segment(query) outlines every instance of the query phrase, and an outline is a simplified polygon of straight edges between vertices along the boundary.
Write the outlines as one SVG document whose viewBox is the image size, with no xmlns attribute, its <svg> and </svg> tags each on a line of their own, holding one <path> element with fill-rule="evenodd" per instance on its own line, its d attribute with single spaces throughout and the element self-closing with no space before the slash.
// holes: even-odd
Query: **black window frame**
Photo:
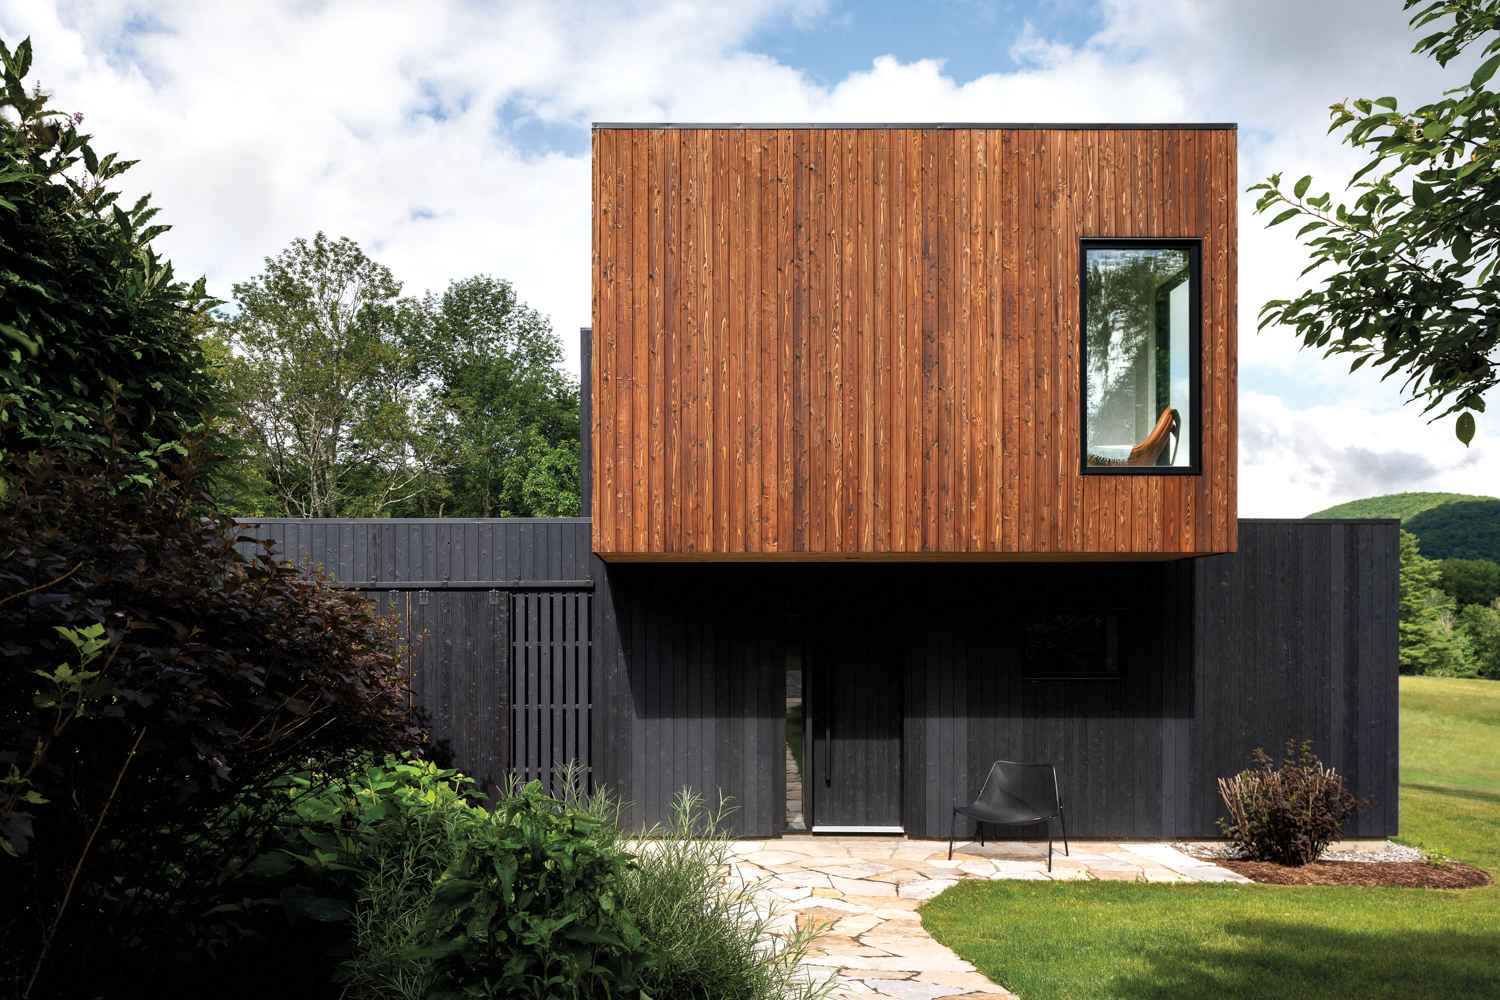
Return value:
<svg viewBox="0 0 1500 1000">
<path fill-rule="evenodd" d="M 1022 681 L 1029 683 L 1062 681 L 1117 682 L 1126 680 L 1127 646 L 1126 629 L 1131 616 L 1128 609 L 1116 606 L 1061 606 L 1029 608 L 1023 611 L 1019 623 L 1019 631 L 1022 638 L 1020 656 Z M 1034 671 L 1028 660 L 1026 638 L 1030 625 L 1029 619 L 1034 615 L 1100 615 L 1115 618 L 1115 669 L 1111 671 Z"/>
<path fill-rule="evenodd" d="M 1079 243 L 1079 370 L 1079 468 L 1083 475 L 1156 475 L 1201 476 L 1203 472 L 1201 448 L 1203 416 L 1202 385 L 1202 319 L 1201 268 L 1202 238 L 1192 237 L 1167 238 L 1080 238 Z M 1189 447 L 1189 463 L 1184 466 L 1142 466 L 1090 465 L 1088 461 L 1088 414 L 1087 267 L 1087 258 L 1089 250 L 1181 249 L 1189 252 L 1189 402 L 1193 411 L 1187 442 L 1181 442 Z"/>
</svg>

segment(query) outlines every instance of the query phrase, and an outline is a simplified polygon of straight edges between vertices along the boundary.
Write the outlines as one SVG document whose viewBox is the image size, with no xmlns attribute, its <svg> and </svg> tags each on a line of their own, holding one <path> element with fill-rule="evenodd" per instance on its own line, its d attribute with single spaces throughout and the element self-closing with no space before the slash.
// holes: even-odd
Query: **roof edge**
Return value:
<svg viewBox="0 0 1500 1000">
<path fill-rule="evenodd" d="M 728 122 L 690 123 L 658 122 L 592 122 L 592 129 L 857 129 L 933 129 L 942 130 L 965 129 L 1030 130 L 1237 130 L 1237 123 L 967 123 L 957 122 L 897 123 L 814 123 Z"/>
</svg>

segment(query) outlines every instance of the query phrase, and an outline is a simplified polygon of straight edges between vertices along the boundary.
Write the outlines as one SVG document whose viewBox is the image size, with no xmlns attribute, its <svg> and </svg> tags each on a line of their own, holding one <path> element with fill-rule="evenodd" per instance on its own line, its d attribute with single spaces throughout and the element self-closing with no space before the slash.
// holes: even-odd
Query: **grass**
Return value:
<svg viewBox="0 0 1500 1000">
<path fill-rule="evenodd" d="M 1113 882 L 962 882 L 922 907 L 923 922 L 936 938 L 1024 1000 L 1136 1000 L 1198 1000 L 1205 997 L 1392 1000 L 1421 996 L 1500 996 L 1500 896 L 1494 888 L 1459 892 L 1217 884 L 1142 885 Z"/>
<path fill-rule="evenodd" d="M 1025 1000 L 1186 1000 L 1209 996 L 1311 1000 L 1427 996 L 1500 996 L 1500 887 L 1458 891 L 1198 884 L 1137 884 L 1106 882 L 962 882 L 922 907 L 923 924 L 935 937 Z M 1484 867 L 1500 879 L 1500 682 L 1405 677 L 1401 678 L 1401 840 Z"/>
<path fill-rule="evenodd" d="M 1500 881 L 1500 682 L 1424 677 L 1400 678 L 1400 730 L 1401 764 L 1400 840 L 1484 867 Z"/>
</svg>

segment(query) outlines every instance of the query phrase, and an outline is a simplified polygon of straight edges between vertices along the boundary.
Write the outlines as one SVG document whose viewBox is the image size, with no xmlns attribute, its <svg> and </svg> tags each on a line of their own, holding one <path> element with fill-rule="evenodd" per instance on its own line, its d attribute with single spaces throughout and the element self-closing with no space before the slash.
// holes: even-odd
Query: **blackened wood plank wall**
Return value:
<svg viewBox="0 0 1500 1000">
<path fill-rule="evenodd" d="M 770 836 L 782 833 L 785 791 L 784 673 L 786 665 L 785 595 L 754 567 L 741 567 L 738 575 L 722 567 L 605 566 L 614 614 L 614 646 L 596 642 L 600 657 L 612 657 L 614 696 L 606 707 L 611 748 L 599 756 L 601 779 L 617 792 L 634 821 L 645 827 L 671 822 L 673 804 L 686 788 L 716 809 L 722 794 L 729 797 L 728 829 L 740 836 Z"/>
<path fill-rule="evenodd" d="M 503 591 L 416 589 L 361 590 L 398 623 L 401 634 L 413 643 L 414 699 L 430 726 L 433 740 L 450 750 L 455 764 L 491 795 L 515 768 L 523 777 L 549 779 L 552 765 L 578 758 L 587 764 L 602 735 L 603 714 L 586 712 L 590 697 L 607 696 L 608 674 L 591 669 L 591 643 L 600 630 L 610 638 L 613 618 L 591 600 L 589 589 Z M 591 580 L 599 560 L 590 553 L 588 519 L 264 519 L 247 523 L 241 550 L 253 556 L 264 550 L 248 539 L 276 539 L 274 554 L 349 584 L 444 583 L 459 589 L 469 581 L 538 583 Z M 525 731 L 516 733 L 511 724 L 511 687 L 519 679 L 519 704 Z M 529 656 L 512 656 L 513 623 L 523 651 Z M 592 725 L 589 732 L 578 731 L 580 721 Z"/>
<path fill-rule="evenodd" d="M 1223 811 L 1215 782 L 1246 767 L 1256 746 L 1278 752 L 1287 739 L 1309 739 L 1322 759 L 1346 775 L 1355 794 L 1376 799 L 1345 831 L 1351 836 L 1393 836 L 1397 821 L 1397 522 L 1240 521 L 1238 553 L 1165 563 L 954 566 L 609 566 L 608 576 L 622 625 L 610 722 L 613 751 L 604 758 L 610 785 L 635 806 L 637 823 L 664 822 L 672 796 L 685 786 L 712 797 L 720 790 L 736 799 L 735 832 L 772 837 L 781 831 L 785 616 L 790 611 L 836 638 L 840 622 L 858 621 L 872 609 L 887 609 L 885 639 L 904 656 L 903 825 L 910 836 L 947 836 L 952 803 L 972 797 L 994 759 L 1055 762 L 1059 770 L 1072 836 L 1215 837 Z M 1025 681 L 1020 617 L 1028 608 L 1105 607 L 1125 609 L 1124 678 L 1118 681 Z"/>
<path fill-rule="evenodd" d="M 1276 752 L 1287 739 L 1311 739 L 1321 758 L 1349 777 L 1354 793 L 1376 798 L 1348 832 L 1364 837 L 1394 834 L 1397 820 L 1397 652 L 1399 525 L 1393 521 L 1240 521 L 1237 553 L 1154 565 L 840 566 L 609 566 L 587 552 L 588 521 L 265 521 L 253 533 L 283 540 L 278 551 L 300 561 L 305 554 L 341 579 L 592 579 L 589 749 L 596 780 L 633 805 L 633 821 L 645 826 L 669 820 L 672 798 L 685 786 L 714 799 L 720 790 L 735 799 L 731 825 L 740 835 L 773 836 L 781 832 L 785 727 L 783 682 L 791 612 L 836 638 L 841 624 L 882 612 L 889 641 L 904 658 L 903 823 L 913 836 L 945 836 L 952 801 L 973 794 L 991 760 L 1004 757 L 1057 762 L 1074 835 L 1206 837 L 1217 835 L 1218 801 L 1214 780 L 1243 768 L 1257 745 Z M 490 604 L 486 592 L 431 592 L 427 606 L 402 592 L 381 592 L 382 610 L 403 616 L 409 634 L 428 633 L 420 651 L 418 696 L 461 767 L 493 784 L 510 769 L 505 604 Z M 1117 682 L 1028 682 L 1022 679 L 1017 612 L 1070 605 L 1117 606 L 1130 610 L 1125 680 Z"/>
<path fill-rule="evenodd" d="M 607 128 L 594 130 L 592 429 L 594 549 L 607 558 L 804 558 L 950 554 L 1000 559 L 1086 553 L 1098 558 L 1233 551 L 1236 538 L 1236 134 L 1232 128 Z M 1084 476 L 1079 473 L 1078 238 L 1095 236 L 1203 238 L 1202 476 Z"/>
<path fill-rule="evenodd" d="M 1176 740 L 1177 758 L 1170 767 L 1187 775 L 1190 788 L 1212 784 L 1212 764 L 1246 761 L 1257 745 L 1279 758 L 1288 739 L 1310 739 L 1322 760 L 1348 776 L 1356 796 L 1373 795 L 1374 805 L 1356 816 L 1351 833 L 1363 836 L 1393 836 L 1397 830 L 1398 706 L 1399 522 L 1393 520 L 1307 521 L 1241 520 L 1239 554 L 1194 560 L 1194 654 L 1199 680 L 1196 709 L 1204 721 Z M 1205 829 L 1221 812 L 1216 795 L 1179 802 L 1173 823 Z"/>
</svg>

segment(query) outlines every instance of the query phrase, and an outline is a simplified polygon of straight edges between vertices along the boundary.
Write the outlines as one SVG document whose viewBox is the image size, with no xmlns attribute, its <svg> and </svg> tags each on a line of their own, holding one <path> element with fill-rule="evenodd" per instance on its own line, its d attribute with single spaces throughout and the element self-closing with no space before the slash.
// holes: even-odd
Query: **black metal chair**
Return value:
<svg viewBox="0 0 1500 1000">
<path fill-rule="evenodd" d="M 1068 852 L 1065 823 L 1055 769 L 1052 764 L 1034 764 L 998 761 L 993 765 L 976 799 L 968 806 L 954 806 L 950 831 L 949 859 L 952 859 L 957 817 L 960 813 L 977 821 L 980 844 L 984 844 L 984 824 L 1029 825 L 1046 822 L 1048 834 L 1048 871 L 1052 870 L 1053 843 L 1051 821 L 1055 817 L 1059 821 L 1066 856 Z"/>
</svg>

